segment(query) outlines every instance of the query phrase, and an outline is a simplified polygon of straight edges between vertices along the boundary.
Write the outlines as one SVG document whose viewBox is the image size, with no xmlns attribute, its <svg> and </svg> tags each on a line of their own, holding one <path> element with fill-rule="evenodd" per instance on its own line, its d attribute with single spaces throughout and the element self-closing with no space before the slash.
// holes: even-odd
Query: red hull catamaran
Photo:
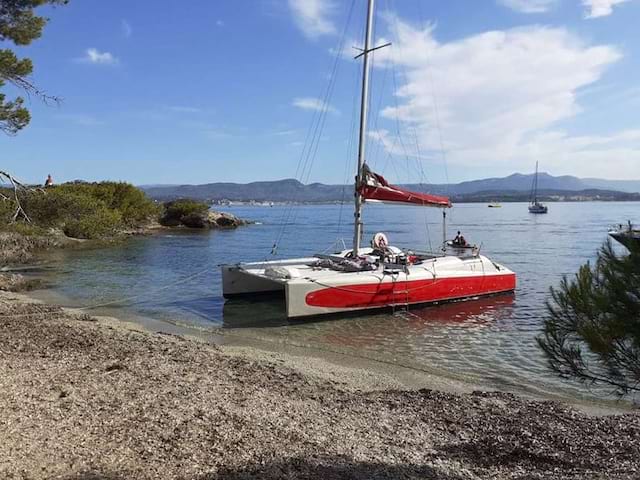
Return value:
<svg viewBox="0 0 640 480">
<path fill-rule="evenodd" d="M 385 235 L 381 233 L 375 234 L 370 247 L 361 247 L 362 227 L 361 217 L 363 204 L 373 202 L 393 203 L 443 209 L 443 235 L 445 231 L 446 209 L 452 206 L 447 197 L 409 191 L 390 184 L 384 177 L 370 170 L 365 162 L 367 111 L 369 93 L 370 53 L 379 47 L 372 47 L 372 29 L 374 10 L 374 0 L 368 0 L 367 22 L 364 48 L 362 52 L 363 66 L 358 161 L 355 189 L 355 203 L 353 248 L 330 255 L 317 255 L 313 257 L 229 265 L 222 265 L 223 291 L 224 297 L 251 296 L 266 293 L 283 295 L 287 314 L 290 318 L 370 310 L 398 306 L 408 306 L 475 298 L 513 291 L 516 285 L 515 273 L 482 255 L 474 246 L 458 246 L 444 240 L 443 253 L 438 255 L 390 246 Z"/>
</svg>

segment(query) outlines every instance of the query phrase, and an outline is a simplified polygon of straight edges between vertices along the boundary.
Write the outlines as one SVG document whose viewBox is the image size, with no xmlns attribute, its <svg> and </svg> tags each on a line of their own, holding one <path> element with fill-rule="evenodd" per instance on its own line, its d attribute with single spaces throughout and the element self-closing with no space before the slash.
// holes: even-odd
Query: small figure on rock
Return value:
<svg viewBox="0 0 640 480">
<path fill-rule="evenodd" d="M 51 174 L 48 174 L 46 181 L 45 179 L 44 188 L 53 186 L 54 183 Z"/>
</svg>

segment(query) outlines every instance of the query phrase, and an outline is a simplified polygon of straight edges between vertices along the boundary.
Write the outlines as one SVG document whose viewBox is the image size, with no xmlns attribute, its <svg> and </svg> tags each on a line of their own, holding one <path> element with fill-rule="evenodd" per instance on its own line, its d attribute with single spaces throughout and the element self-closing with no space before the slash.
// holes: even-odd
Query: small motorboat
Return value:
<svg viewBox="0 0 640 480">
<path fill-rule="evenodd" d="M 609 236 L 625 246 L 625 247 L 630 248 L 630 245 L 633 244 L 640 245 L 640 229 L 634 229 L 632 224 L 629 220 L 626 226 L 624 226 L 621 224 L 617 227 L 613 228 L 608 232 Z"/>
<path fill-rule="evenodd" d="M 490 203 L 489 205 L 488 203 L 488 208 L 500 208 L 501 206 L 501 204 L 497 203 Z"/>
</svg>

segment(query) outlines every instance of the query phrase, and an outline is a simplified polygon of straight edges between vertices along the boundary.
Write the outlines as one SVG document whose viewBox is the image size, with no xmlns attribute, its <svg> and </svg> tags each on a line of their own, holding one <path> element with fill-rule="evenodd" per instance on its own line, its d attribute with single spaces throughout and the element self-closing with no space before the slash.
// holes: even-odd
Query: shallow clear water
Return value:
<svg viewBox="0 0 640 480">
<path fill-rule="evenodd" d="M 482 246 L 482 253 L 517 272 L 518 286 L 514 295 L 401 311 L 323 321 L 287 323 L 281 302 L 237 302 L 224 304 L 218 264 L 269 258 L 270 250 L 284 223 L 288 223 L 277 253 L 281 256 L 304 256 L 322 251 L 339 238 L 351 239 L 351 205 L 295 206 L 288 216 L 289 207 L 233 207 L 228 210 L 238 215 L 261 223 L 235 230 L 197 233 L 172 233 L 133 239 L 122 245 L 104 249 L 59 252 L 52 262 L 57 273 L 52 289 L 77 304 L 103 304 L 134 296 L 127 301 L 111 305 L 137 314 L 212 329 L 224 328 L 233 335 L 366 357 L 427 370 L 490 387 L 542 395 L 557 395 L 576 398 L 604 394 L 560 379 L 550 373 L 534 340 L 540 331 L 550 287 L 558 284 L 563 275 L 572 275 L 582 263 L 594 259 L 610 225 L 637 219 L 640 203 L 551 203 L 548 215 L 529 215 L 526 204 L 503 204 L 502 208 L 487 208 L 486 204 L 458 204 L 449 212 L 449 233 L 461 230 L 467 239 Z M 435 250 L 442 239 L 440 211 L 408 207 L 373 206 L 366 209 L 365 218 L 367 235 L 384 230 L 393 245 L 427 249 L 429 236 Z"/>
</svg>

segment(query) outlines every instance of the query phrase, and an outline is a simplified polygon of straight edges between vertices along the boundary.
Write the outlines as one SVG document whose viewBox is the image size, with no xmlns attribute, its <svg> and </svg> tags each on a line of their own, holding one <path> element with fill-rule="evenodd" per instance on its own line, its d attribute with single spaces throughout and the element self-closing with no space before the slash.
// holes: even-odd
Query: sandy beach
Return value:
<svg viewBox="0 0 640 480">
<path fill-rule="evenodd" d="M 443 479 L 528 478 L 638 478 L 640 466 L 640 412 L 596 417 L 559 403 L 526 400 L 507 393 L 454 393 L 425 389 L 411 391 L 391 387 L 386 380 L 370 373 L 315 360 L 297 367 L 291 359 L 248 349 L 220 347 L 184 337 L 147 332 L 127 323 L 65 311 L 59 307 L 29 302 L 19 294 L 1 293 L 0 306 L 0 477 L 10 479 L 118 479 L 348 478 L 428 478 Z"/>
</svg>

